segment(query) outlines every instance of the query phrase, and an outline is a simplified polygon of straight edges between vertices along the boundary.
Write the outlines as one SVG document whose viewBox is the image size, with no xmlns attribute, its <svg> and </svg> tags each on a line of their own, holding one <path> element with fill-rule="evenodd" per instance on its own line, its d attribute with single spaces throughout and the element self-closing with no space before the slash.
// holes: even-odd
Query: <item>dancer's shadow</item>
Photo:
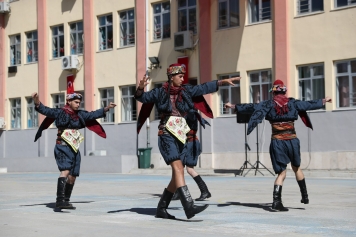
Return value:
<svg viewBox="0 0 356 237">
<path fill-rule="evenodd" d="M 278 212 L 275 210 L 271 209 L 271 207 L 272 203 L 248 203 L 232 202 L 228 202 L 224 204 L 217 204 L 217 207 L 222 207 L 235 205 L 236 206 L 243 206 L 255 208 L 259 208 L 269 212 Z M 306 210 L 303 208 L 299 208 L 286 207 L 289 211 L 289 209 L 302 210 Z M 211 204 L 209 205 L 213 205 L 215 204 Z"/>
<path fill-rule="evenodd" d="M 111 211 L 106 212 L 110 214 L 115 213 L 125 212 L 127 211 L 134 212 L 138 214 L 145 215 L 155 216 L 156 214 L 156 208 L 132 208 L 131 209 L 127 209 Z M 165 219 L 168 220 L 176 221 L 191 222 L 200 222 L 203 220 L 187 220 L 176 218 L 174 219 Z M 182 209 L 180 208 L 169 208 L 167 209 L 175 210 Z"/>
<path fill-rule="evenodd" d="M 55 212 L 69 213 L 69 211 L 62 211 L 67 209 L 60 209 L 56 208 L 56 203 L 54 202 L 50 203 L 42 203 L 38 204 L 22 205 L 18 205 L 22 207 L 38 206 L 42 206 L 42 205 L 47 207 L 48 208 L 54 209 L 52 210 Z M 95 201 L 80 201 L 76 202 L 69 202 L 73 204 L 78 203 L 91 203 Z M 68 210 L 70 210 L 69 208 Z"/>
</svg>

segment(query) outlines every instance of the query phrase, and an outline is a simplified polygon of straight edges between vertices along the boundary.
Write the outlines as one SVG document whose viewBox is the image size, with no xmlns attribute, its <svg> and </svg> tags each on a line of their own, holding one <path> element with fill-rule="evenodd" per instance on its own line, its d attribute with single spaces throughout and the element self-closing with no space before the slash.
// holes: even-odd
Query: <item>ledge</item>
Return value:
<svg viewBox="0 0 356 237">
<path fill-rule="evenodd" d="M 324 11 L 316 11 L 318 12 L 313 12 L 301 14 L 294 17 L 294 19 L 299 18 L 306 17 L 310 16 L 317 15 L 325 13 Z"/>
<path fill-rule="evenodd" d="M 272 20 L 266 20 L 264 21 L 257 22 L 253 23 L 250 23 L 245 25 L 246 27 L 250 26 L 259 25 L 261 24 L 272 23 Z"/>
</svg>

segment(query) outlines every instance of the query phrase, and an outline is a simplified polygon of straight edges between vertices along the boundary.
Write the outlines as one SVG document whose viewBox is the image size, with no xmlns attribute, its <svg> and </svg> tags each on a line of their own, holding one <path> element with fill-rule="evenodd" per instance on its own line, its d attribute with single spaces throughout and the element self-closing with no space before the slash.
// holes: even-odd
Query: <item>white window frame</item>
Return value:
<svg viewBox="0 0 356 237">
<path fill-rule="evenodd" d="M 121 122 L 127 122 L 136 121 L 137 119 L 137 110 L 136 99 L 135 101 L 134 96 L 136 89 L 136 85 L 132 85 L 128 86 L 125 86 L 120 88 L 121 90 Z M 126 107 L 125 106 L 125 99 L 128 99 L 131 103 L 127 106 L 131 107 L 131 110 L 125 111 Z M 126 91 L 128 91 L 127 95 L 124 95 L 123 93 L 123 89 L 129 89 Z"/>
<path fill-rule="evenodd" d="M 198 0 L 195 1 L 195 5 L 189 6 L 188 5 L 189 0 L 185 0 L 186 2 L 186 6 L 183 6 L 179 7 L 179 2 L 178 5 L 178 15 L 177 13 L 178 21 L 178 32 L 187 31 L 192 31 L 194 35 L 195 34 L 197 33 L 197 5 L 196 1 Z M 181 11 L 185 11 L 186 15 L 186 21 L 187 25 L 185 29 L 180 29 L 179 24 L 179 12 Z M 194 23 L 193 30 L 191 30 L 190 23 L 190 18 L 189 11 L 193 9 L 195 10 L 195 22 L 191 22 Z"/>
<path fill-rule="evenodd" d="M 64 25 L 58 25 L 60 26 L 56 26 L 52 27 L 52 58 L 60 58 L 65 55 L 65 51 L 64 40 L 65 42 L 64 35 Z M 60 39 L 62 36 L 63 42 L 63 55 L 61 55 Z M 55 45 L 55 39 L 57 40 L 56 43 L 58 45 Z M 57 56 L 55 56 L 55 50 L 56 48 L 56 52 Z M 54 33 L 55 29 L 57 32 L 57 34 Z M 60 31 L 60 27 L 62 27 L 62 31 Z"/>
<path fill-rule="evenodd" d="M 60 108 L 64 107 L 66 102 L 65 101 L 65 94 L 63 93 L 60 93 L 56 94 L 52 94 L 52 107 L 55 108 Z M 56 100 L 57 97 L 59 102 L 55 102 Z"/>
<path fill-rule="evenodd" d="M 27 48 L 26 57 L 26 62 L 29 63 L 38 62 L 38 33 L 37 30 L 35 31 L 27 32 L 26 35 L 27 40 L 26 43 L 26 50 Z M 31 57 L 31 62 L 29 59 L 29 49 L 30 45 L 32 50 Z M 31 34 L 31 38 L 29 38 L 29 34 Z M 35 39 L 34 36 L 35 35 L 37 36 Z M 34 49 L 37 48 L 37 50 Z M 35 47 L 36 45 L 37 47 Z"/>
<path fill-rule="evenodd" d="M 259 102 L 263 101 L 263 97 L 264 97 L 262 86 L 265 85 L 269 85 L 269 88 L 273 87 L 272 86 L 272 70 L 270 69 L 263 69 L 265 70 L 260 70 L 252 71 L 248 72 L 248 76 L 250 85 L 250 102 L 252 103 L 256 103 L 254 102 L 253 101 L 253 93 L 252 86 L 260 85 L 260 98 Z M 262 82 L 262 78 L 261 73 L 266 71 L 270 73 L 270 82 Z M 258 73 L 259 75 L 259 82 L 251 82 L 251 74 L 255 74 Z M 268 94 L 268 98 L 266 99 L 271 99 L 271 93 L 267 92 Z"/>
<path fill-rule="evenodd" d="M 297 0 L 297 14 L 300 15 L 309 14 L 313 12 L 323 12 L 324 10 L 324 4 L 323 6 L 323 10 L 319 10 L 315 11 L 312 10 L 313 2 L 313 0 Z M 308 6 L 308 11 L 305 11 L 301 12 L 301 6 Z M 319 0 L 322 1 L 324 0 Z"/>
<path fill-rule="evenodd" d="M 258 17 L 259 19 L 256 21 L 252 21 L 252 2 L 250 2 L 254 0 L 248 0 L 249 18 L 249 23 L 252 24 L 262 22 L 271 21 L 272 17 L 272 1 L 270 0 L 270 10 L 265 12 L 269 12 L 269 18 L 267 19 L 262 19 L 263 13 L 263 9 L 265 8 L 259 8 Z M 258 0 L 259 2 L 259 6 L 262 6 L 262 0 Z"/>
<path fill-rule="evenodd" d="M 324 65 L 323 63 L 319 63 L 317 64 L 312 64 L 300 66 L 298 66 L 298 83 L 302 81 L 310 81 L 311 94 L 311 98 L 306 98 L 302 96 L 302 90 L 300 84 L 299 85 L 299 99 L 303 101 L 320 99 L 322 98 L 316 98 L 314 94 L 313 93 L 313 80 L 317 80 L 322 79 L 324 80 L 324 86 L 323 91 L 324 91 L 322 99 L 325 95 L 325 70 Z M 300 69 L 304 67 L 308 67 L 308 69 L 310 72 L 310 77 L 308 77 L 300 78 Z M 315 66 L 322 66 L 323 70 L 323 75 L 314 75 L 314 70 L 312 70 L 313 67 L 317 67 Z"/>
<path fill-rule="evenodd" d="M 38 127 L 38 112 L 35 110 L 35 106 L 34 101 L 32 97 L 26 97 L 27 107 L 27 128 L 34 128 Z"/>
<path fill-rule="evenodd" d="M 352 81 L 352 77 L 356 77 L 356 72 L 351 72 L 351 63 L 352 61 L 356 61 L 356 59 L 351 59 L 353 60 L 347 60 L 339 61 L 335 62 L 335 69 L 336 89 L 336 95 L 337 101 L 336 99 L 337 104 L 337 108 L 355 108 L 356 106 L 356 90 L 354 91 L 352 90 L 354 86 Z M 340 106 L 339 85 L 338 77 L 342 77 L 340 76 L 348 76 L 349 80 L 349 104 L 351 105 L 347 106 Z M 343 63 L 347 63 L 348 70 L 344 73 L 338 73 L 337 70 L 337 65 Z"/>
<path fill-rule="evenodd" d="M 10 100 L 10 106 L 11 110 L 10 114 L 11 118 L 11 129 L 21 129 L 21 98 L 13 98 L 11 99 Z M 13 106 L 13 102 L 15 102 L 15 106 Z"/>
<path fill-rule="evenodd" d="M 10 65 L 13 66 L 20 65 L 21 63 L 21 34 L 16 34 L 18 35 L 14 35 L 10 36 Z M 14 50 L 14 54 L 12 56 L 12 46 Z"/>
<path fill-rule="evenodd" d="M 171 38 L 171 19 L 170 21 L 170 25 L 169 29 L 170 33 L 169 32 L 169 37 L 164 37 L 163 26 L 163 15 L 165 14 L 169 14 L 169 18 L 171 17 L 170 10 L 171 6 L 170 5 L 170 1 L 166 1 L 164 2 L 156 3 L 152 5 L 153 13 L 153 39 L 156 41 L 164 39 L 168 39 Z M 160 28 L 157 27 L 155 23 L 155 18 L 158 16 L 160 16 L 160 22 L 161 24 Z M 154 9 L 156 5 L 160 5 L 161 8 L 161 12 L 159 13 L 155 13 Z M 169 5 L 169 10 L 163 10 L 162 4 L 166 4 L 167 2 Z M 160 37 L 157 37 L 157 33 L 159 33 Z"/>
<path fill-rule="evenodd" d="M 134 8 L 119 12 L 120 26 L 120 46 L 123 47 L 130 46 L 134 46 L 135 44 L 136 39 L 135 38 L 135 10 Z M 133 33 L 130 33 L 130 24 L 133 25 Z M 124 32 L 122 25 L 126 24 L 126 32 Z M 123 18 L 122 20 L 121 15 L 125 13 L 126 15 L 124 20 Z M 132 19 L 131 20 L 129 14 L 131 14 L 132 13 L 133 15 Z"/>
<path fill-rule="evenodd" d="M 221 116 L 225 116 L 232 115 L 234 111 L 234 109 L 227 109 L 228 113 L 224 113 L 224 101 L 222 101 L 222 90 L 228 90 L 228 102 L 233 103 L 235 103 L 235 101 L 232 101 L 232 96 L 231 88 L 236 88 L 237 86 L 240 90 L 240 101 L 238 102 L 241 102 L 241 91 L 240 82 L 234 82 L 235 86 L 233 87 L 229 85 L 227 85 L 219 86 L 219 111 L 220 109 L 219 115 Z M 219 76 L 219 80 L 224 79 L 235 77 L 239 77 L 240 75 L 239 71 L 235 73 L 222 75 Z"/>
<path fill-rule="evenodd" d="M 73 55 L 78 55 L 83 54 L 83 49 L 84 45 L 83 38 L 84 38 L 83 23 L 82 21 L 78 21 L 80 22 L 69 23 L 70 29 L 70 46 L 71 50 L 70 54 Z M 75 25 L 75 29 L 72 29 L 72 26 Z M 81 25 L 81 29 L 79 29 L 80 23 Z M 82 36 L 79 36 L 80 35 Z"/>
<path fill-rule="evenodd" d="M 113 28 L 113 15 L 111 14 L 106 14 L 108 15 L 99 16 L 98 19 L 98 39 L 99 51 L 113 50 L 113 39 L 114 35 Z M 108 28 L 110 28 L 111 26 L 112 36 L 111 43 L 111 47 L 109 47 L 108 48 L 110 39 L 108 39 Z M 105 38 L 103 42 L 102 40 L 101 33 L 100 29 L 103 28 L 105 28 Z M 104 25 L 100 25 L 100 19 L 103 18 L 105 19 L 105 23 Z M 108 20 L 107 22 L 107 17 L 110 16 L 111 16 L 111 24 Z"/>
<path fill-rule="evenodd" d="M 347 0 L 348 2 L 346 6 L 342 6 L 338 7 L 337 5 L 337 1 L 339 0 L 334 0 L 334 5 L 335 9 L 339 8 L 350 7 L 351 6 L 355 6 L 356 5 L 356 1 L 354 0 Z"/>
<path fill-rule="evenodd" d="M 115 92 L 113 87 L 111 88 L 105 88 L 99 89 L 100 97 L 100 104 L 102 108 L 107 106 L 110 105 L 110 101 L 114 103 L 114 99 L 115 95 L 114 94 Z M 104 123 L 114 123 L 115 121 L 115 111 L 114 109 L 110 109 L 110 110 L 106 112 L 106 116 L 105 118 L 101 118 L 101 122 Z M 104 93 L 106 94 L 106 98 L 103 98 L 102 95 Z M 113 92 L 112 93 L 112 96 L 108 96 L 110 95 L 109 91 Z"/>
<path fill-rule="evenodd" d="M 233 27 L 237 27 L 240 26 L 240 8 L 239 6 L 240 2 L 239 0 L 235 0 L 239 2 L 237 3 L 238 9 L 238 24 L 233 26 L 231 26 L 230 9 L 230 0 L 219 0 L 218 3 L 218 29 L 224 29 Z M 220 3 L 224 3 L 225 1 L 227 5 L 227 16 L 226 14 L 227 22 L 227 26 L 220 27 Z"/>
</svg>

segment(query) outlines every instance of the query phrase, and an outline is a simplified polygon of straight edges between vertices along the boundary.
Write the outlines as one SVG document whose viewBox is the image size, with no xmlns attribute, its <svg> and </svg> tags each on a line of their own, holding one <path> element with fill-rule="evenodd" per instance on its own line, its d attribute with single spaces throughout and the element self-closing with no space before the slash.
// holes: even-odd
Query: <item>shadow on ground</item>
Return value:
<svg viewBox="0 0 356 237">
<path fill-rule="evenodd" d="M 209 204 L 212 205 L 217 205 L 217 207 L 235 206 L 243 206 L 247 207 L 258 208 L 262 209 L 266 211 L 272 212 L 276 212 L 276 211 L 271 209 L 271 207 L 272 203 L 249 203 L 231 202 L 227 202 L 224 204 Z M 299 208 L 285 207 L 288 209 L 301 210 L 306 210 L 303 208 Z"/>
</svg>

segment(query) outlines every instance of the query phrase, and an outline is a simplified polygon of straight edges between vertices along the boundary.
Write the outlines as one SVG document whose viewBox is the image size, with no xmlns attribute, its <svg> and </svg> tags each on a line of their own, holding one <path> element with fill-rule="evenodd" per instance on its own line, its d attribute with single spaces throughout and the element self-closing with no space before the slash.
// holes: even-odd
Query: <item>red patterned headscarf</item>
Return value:
<svg viewBox="0 0 356 237">
<path fill-rule="evenodd" d="M 167 73 L 168 77 L 169 75 L 180 74 L 185 74 L 186 72 L 186 68 L 185 64 L 181 64 L 177 63 L 175 64 L 171 64 L 167 69 Z"/>
<path fill-rule="evenodd" d="M 288 113 L 288 105 L 289 99 L 285 94 L 281 94 L 277 92 L 286 92 L 287 89 L 282 80 L 277 79 L 273 84 L 273 88 L 285 88 L 285 90 L 275 90 L 273 91 L 274 95 L 273 99 L 275 104 L 274 109 L 275 107 L 276 112 L 278 115 L 282 115 Z"/>
</svg>

